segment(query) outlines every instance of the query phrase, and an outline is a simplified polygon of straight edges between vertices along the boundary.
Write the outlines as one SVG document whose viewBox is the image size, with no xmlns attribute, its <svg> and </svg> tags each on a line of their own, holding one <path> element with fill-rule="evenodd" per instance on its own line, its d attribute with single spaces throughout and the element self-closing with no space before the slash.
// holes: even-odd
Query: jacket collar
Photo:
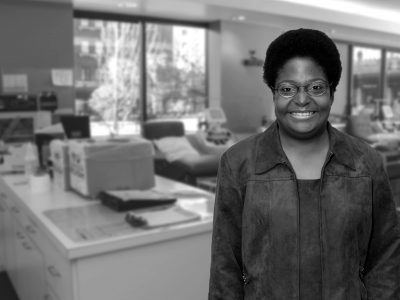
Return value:
<svg viewBox="0 0 400 300">
<path fill-rule="evenodd" d="M 275 121 L 265 132 L 261 134 L 256 144 L 256 163 L 255 170 L 256 174 L 260 174 L 269 170 L 278 164 L 285 164 L 290 165 L 290 163 L 282 148 L 279 135 L 277 121 Z M 342 134 L 328 122 L 328 129 L 330 145 L 329 154 L 330 157 L 335 157 L 336 161 L 341 164 L 355 170 L 355 164 L 353 159 L 354 155 L 352 148 Z"/>
</svg>

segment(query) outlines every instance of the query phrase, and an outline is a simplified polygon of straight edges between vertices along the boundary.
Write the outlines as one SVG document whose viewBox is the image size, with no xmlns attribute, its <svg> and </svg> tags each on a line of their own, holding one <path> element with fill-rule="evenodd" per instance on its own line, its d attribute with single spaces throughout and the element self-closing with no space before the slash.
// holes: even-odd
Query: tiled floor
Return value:
<svg viewBox="0 0 400 300">
<path fill-rule="evenodd" d="M 5 300 L 18 300 L 18 298 L 7 275 L 5 272 L 0 272 L 0 299 Z"/>
</svg>

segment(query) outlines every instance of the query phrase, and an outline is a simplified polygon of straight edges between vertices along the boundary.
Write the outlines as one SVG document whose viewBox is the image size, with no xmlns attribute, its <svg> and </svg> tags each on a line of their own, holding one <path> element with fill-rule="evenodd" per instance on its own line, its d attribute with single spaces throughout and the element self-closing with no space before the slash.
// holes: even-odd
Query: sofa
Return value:
<svg viewBox="0 0 400 300">
<path fill-rule="evenodd" d="M 207 147 L 203 142 L 201 135 L 194 133 L 186 134 L 183 121 L 176 120 L 150 120 L 143 123 L 141 130 L 142 137 L 152 141 L 155 153 L 154 159 L 155 173 L 158 175 L 193 185 L 196 185 L 199 178 L 210 177 L 216 177 L 219 163 L 220 156 L 226 148 L 221 147 L 215 148 Z"/>
</svg>

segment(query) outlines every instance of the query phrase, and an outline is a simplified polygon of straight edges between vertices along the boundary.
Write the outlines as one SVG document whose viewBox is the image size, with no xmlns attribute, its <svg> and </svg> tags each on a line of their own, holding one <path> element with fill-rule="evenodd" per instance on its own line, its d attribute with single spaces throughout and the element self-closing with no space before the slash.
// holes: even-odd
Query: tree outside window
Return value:
<svg viewBox="0 0 400 300">
<path fill-rule="evenodd" d="M 205 109 L 206 101 L 205 46 L 205 29 L 201 28 L 168 24 L 140 23 L 100 20 L 89 22 L 85 19 L 77 18 L 75 22 L 75 74 L 76 96 L 82 102 L 86 104 L 86 112 L 90 113 L 93 124 L 97 124 L 97 128 L 107 134 L 139 133 L 139 125 L 142 119 L 142 108 L 145 104 L 147 118 L 178 118 L 191 123 L 192 128 L 197 126 L 197 114 Z M 142 50 L 141 39 L 141 26 L 146 26 L 146 68 L 147 94 L 145 99 L 141 99 Z M 96 51 L 82 51 L 88 47 Z"/>
</svg>

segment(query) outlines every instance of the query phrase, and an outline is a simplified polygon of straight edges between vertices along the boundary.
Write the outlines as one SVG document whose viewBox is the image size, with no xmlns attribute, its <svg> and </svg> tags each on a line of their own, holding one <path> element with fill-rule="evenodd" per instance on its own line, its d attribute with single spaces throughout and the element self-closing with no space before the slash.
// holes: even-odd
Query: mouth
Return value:
<svg viewBox="0 0 400 300">
<path fill-rule="evenodd" d="M 295 118 L 298 119 L 307 119 L 312 117 L 316 112 L 314 111 L 307 111 L 303 112 L 295 111 L 294 112 L 290 112 L 290 115 Z"/>
</svg>

